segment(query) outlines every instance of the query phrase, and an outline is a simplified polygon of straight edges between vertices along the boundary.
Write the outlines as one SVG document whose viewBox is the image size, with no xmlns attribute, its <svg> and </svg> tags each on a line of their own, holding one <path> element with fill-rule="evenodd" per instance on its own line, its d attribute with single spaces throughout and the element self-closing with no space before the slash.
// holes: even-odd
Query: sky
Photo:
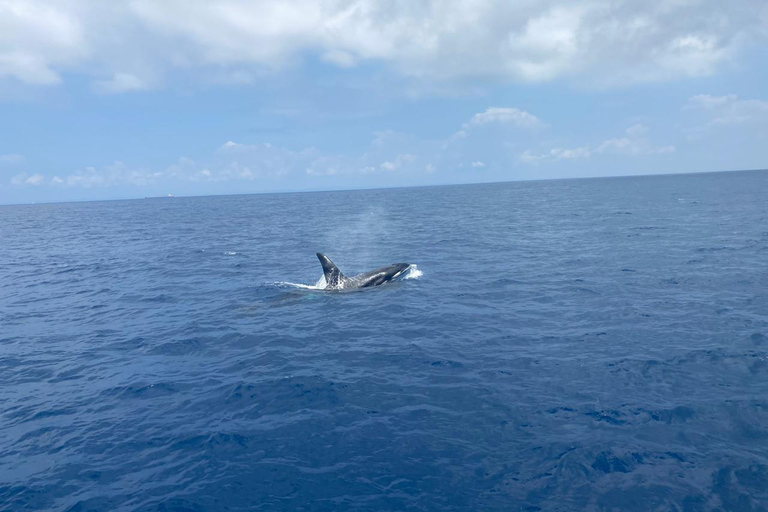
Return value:
<svg viewBox="0 0 768 512">
<path fill-rule="evenodd" d="M 363 188 L 768 168 L 768 1 L 664 0 L 292 0 L 0 0 L 0 204 L 123 198 Z"/>
</svg>

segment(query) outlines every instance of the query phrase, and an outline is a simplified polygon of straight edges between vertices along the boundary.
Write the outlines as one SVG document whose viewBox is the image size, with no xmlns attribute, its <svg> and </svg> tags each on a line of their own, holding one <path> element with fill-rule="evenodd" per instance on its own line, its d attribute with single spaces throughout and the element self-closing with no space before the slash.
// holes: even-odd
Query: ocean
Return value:
<svg viewBox="0 0 768 512">
<path fill-rule="evenodd" d="M 551 181 L 355 191 L 151 199 L 0 207 L 0 510 L 103 511 L 745 511 L 768 511 L 768 172 L 745 172 Z M 322 274 L 315 252 L 326 252 L 347 275 L 398 262 L 415 264 L 407 279 L 359 291 L 327 292 L 315 286 Z"/>
</svg>

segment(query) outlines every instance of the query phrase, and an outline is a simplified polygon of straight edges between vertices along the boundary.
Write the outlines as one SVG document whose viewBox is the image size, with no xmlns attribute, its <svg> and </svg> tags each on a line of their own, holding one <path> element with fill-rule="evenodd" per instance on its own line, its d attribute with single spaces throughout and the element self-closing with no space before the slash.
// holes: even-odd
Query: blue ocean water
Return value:
<svg viewBox="0 0 768 512">
<path fill-rule="evenodd" d="M 74 511 L 412 510 L 417 511 L 768 511 L 768 172 L 730 173 L 535 182 L 429 188 L 141 200 L 0 207 L 0 509 Z M 403 260 L 417 265 L 421 276 L 376 288 L 342 294 L 309 289 L 322 276 L 316 252 L 327 252 L 348 275 Z"/>
</svg>

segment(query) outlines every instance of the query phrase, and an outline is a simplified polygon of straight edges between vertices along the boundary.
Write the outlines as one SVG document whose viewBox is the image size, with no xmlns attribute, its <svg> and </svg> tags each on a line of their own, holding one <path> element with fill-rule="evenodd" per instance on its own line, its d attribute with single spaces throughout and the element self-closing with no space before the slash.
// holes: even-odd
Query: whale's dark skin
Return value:
<svg viewBox="0 0 768 512">
<path fill-rule="evenodd" d="M 362 288 L 376 286 L 389 282 L 401 276 L 408 270 L 411 265 L 407 263 L 397 263 L 351 277 L 346 277 L 326 255 L 318 252 L 317 256 L 322 266 L 326 282 L 326 289 L 339 289 Z"/>
</svg>

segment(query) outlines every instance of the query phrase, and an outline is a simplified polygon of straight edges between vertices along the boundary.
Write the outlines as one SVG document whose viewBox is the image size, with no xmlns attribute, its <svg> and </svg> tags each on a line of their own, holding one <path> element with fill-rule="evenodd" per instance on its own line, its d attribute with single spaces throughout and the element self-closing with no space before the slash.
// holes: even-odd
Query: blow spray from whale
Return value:
<svg viewBox="0 0 768 512">
<path fill-rule="evenodd" d="M 406 278 L 408 274 L 414 271 L 421 275 L 419 271 L 415 269 L 415 265 L 407 263 L 397 263 L 351 277 L 345 276 L 331 260 L 328 256 L 322 253 L 317 253 L 317 256 L 323 268 L 325 284 L 324 289 L 338 290 L 342 289 L 361 288 L 376 286 L 387 283 L 400 278 Z"/>
</svg>

